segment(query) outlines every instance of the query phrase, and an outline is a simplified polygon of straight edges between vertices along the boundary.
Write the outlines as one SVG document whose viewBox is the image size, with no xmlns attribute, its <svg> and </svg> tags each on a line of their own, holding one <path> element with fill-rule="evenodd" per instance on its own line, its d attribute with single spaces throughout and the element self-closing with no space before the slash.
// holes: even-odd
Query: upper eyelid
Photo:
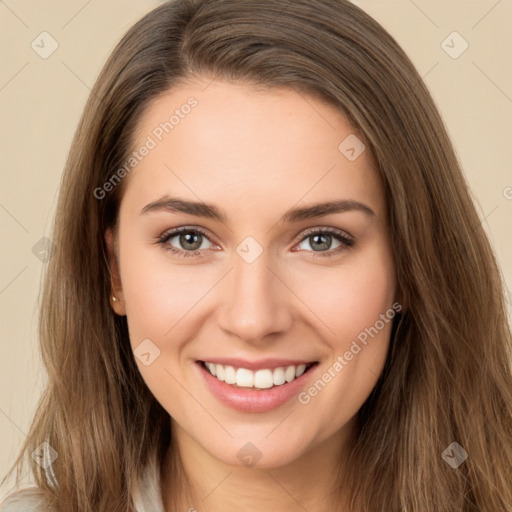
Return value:
<svg viewBox="0 0 512 512">
<path fill-rule="evenodd" d="M 302 232 L 301 236 L 300 241 L 309 236 L 318 232 L 325 232 L 339 235 L 352 240 L 355 238 L 345 230 L 338 228 L 334 228 L 325 226 L 323 227 L 309 228 Z"/>
</svg>

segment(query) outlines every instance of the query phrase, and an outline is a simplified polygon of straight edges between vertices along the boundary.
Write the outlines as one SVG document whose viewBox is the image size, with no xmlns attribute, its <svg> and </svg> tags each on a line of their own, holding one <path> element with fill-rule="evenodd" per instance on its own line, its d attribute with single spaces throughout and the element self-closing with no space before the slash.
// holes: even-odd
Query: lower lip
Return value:
<svg viewBox="0 0 512 512">
<path fill-rule="evenodd" d="M 299 377 L 288 383 L 261 390 L 250 388 L 236 387 L 221 381 L 211 375 L 207 369 L 203 367 L 202 363 L 196 362 L 202 376 L 212 393 L 223 403 L 233 408 L 243 412 L 265 412 L 279 407 L 287 402 L 298 394 L 304 386 L 306 380 L 314 370 L 317 364 L 313 366 L 306 372 Z"/>
</svg>

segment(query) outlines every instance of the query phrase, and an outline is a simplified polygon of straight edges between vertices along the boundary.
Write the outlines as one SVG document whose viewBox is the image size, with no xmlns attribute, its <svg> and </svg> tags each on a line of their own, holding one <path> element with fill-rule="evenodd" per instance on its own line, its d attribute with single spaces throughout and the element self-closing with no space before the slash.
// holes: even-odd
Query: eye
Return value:
<svg viewBox="0 0 512 512">
<path fill-rule="evenodd" d="M 354 245 L 354 239 L 342 231 L 331 228 L 324 228 L 308 231 L 301 239 L 299 244 L 307 243 L 312 250 L 306 252 L 314 252 L 313 256 L 327 257 L 341 252 L 350 248 Z M 333 249 L 331 248 L 333 240 L 338 241 L 338 245 Z"/>
<path fill-rule="evenodd" d="M 169 250 L 175 254 L 183 257 L 200 255 L 202 251 L 210 249 L 204 246 L 205 241 L 211 242 L 205 232 L 197 228 L 181 227 L 166 232 L 158 238 L 157 243 L 161 244 L 165 250 Z M 177 240 L 173 243 L 170 243 L 175 239 Z"/>
<path fill-rule="evenodd" d="M 181 227 L 166 232 L 157 238 L 156 243 L 161 245 L 165 249 L 180 257 L 202 257 L 205 250 L 216 250 L 208 247 L 208 243 L 212 244 L 209 236 L 202 230 L 198 228 L 185 227 Z M 353 238 L 343 231 L 331 228 L 316 229 L 306 232 L 299 241 L 299 247 L 306 242 L 312 250 L 306 250 L 306 252 L 311 252 L 313 257 L 327 257 L 339 253 L 352 247 L 355 242 Z M 331 248 L 333 240 L 339 243 L 334 249 Z M 298 252 L 296 248 L 292 251 Z M 304 250 L 304 248 L 299 248 L 299 250 Z"/>
</svg>

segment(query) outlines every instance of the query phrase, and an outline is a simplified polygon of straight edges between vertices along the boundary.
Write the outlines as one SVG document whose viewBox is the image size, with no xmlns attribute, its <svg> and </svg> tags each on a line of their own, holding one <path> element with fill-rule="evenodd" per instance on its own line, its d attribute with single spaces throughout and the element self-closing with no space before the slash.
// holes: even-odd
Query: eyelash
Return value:
<svg viewBox="0 0 512 512">
<path fill-rule="evenodd" d="M 332 228 L 324 228 L 320 229 L 316 228 L 307 231 L 297 243 L 300 244 L 312 236 L 318 234 L 329 234 L 342 243 L 338 248 L 327 251 L 305 251 L 313 253 L 313 257 L 330 257 L 341 252 L 352 248 L 355 243 L 354 239 L 342 231 Z M 199 256 L 196 253 L 205 251 L 202 249 L 197 249 L 193 251 L 187 251 L 176 248 L 167 244 L 169 240 L 182 233 L 199 233 L 209 241 L 213 243 L 207 233 L 200 228 L 181 227 L 166 232 L 159 236 L 156 241 L 165 250 L 171 251 L 175 255 L 179 257 L 186 257 L 189 255 Z"/>
</svg>

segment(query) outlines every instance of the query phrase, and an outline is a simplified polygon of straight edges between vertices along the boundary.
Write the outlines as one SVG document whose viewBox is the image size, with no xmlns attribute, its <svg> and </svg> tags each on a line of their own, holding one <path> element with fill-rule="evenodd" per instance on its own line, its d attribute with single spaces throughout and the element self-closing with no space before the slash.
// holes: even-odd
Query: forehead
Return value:
<svg viewBox="0 0 512 512">
<path fill-rule="evenodd" d="M 251 214 L 263 215 L 273 209 L 285 210 L 299 201 L 309 202 L 337 199 L 352 199 L 372 204 L 372 208 L 379 214 L 384 214 L 385 204 L 381 182 L 374 159 L 369 150 L 363 148 L 362 139 L 339 110 L 319 100 L 290 88 L 258 89 L 246 84 L 236 84 L 219 81 L 186 83 L 172 89 L 150 102 L 138 121 L 133 147 L 134 152 L 146 145 L 151 148 L 129 174 L 125 196 L 143 205 L 165 194 L 186 196 L 191 199 L 220 203 Z"/>
</svg>

